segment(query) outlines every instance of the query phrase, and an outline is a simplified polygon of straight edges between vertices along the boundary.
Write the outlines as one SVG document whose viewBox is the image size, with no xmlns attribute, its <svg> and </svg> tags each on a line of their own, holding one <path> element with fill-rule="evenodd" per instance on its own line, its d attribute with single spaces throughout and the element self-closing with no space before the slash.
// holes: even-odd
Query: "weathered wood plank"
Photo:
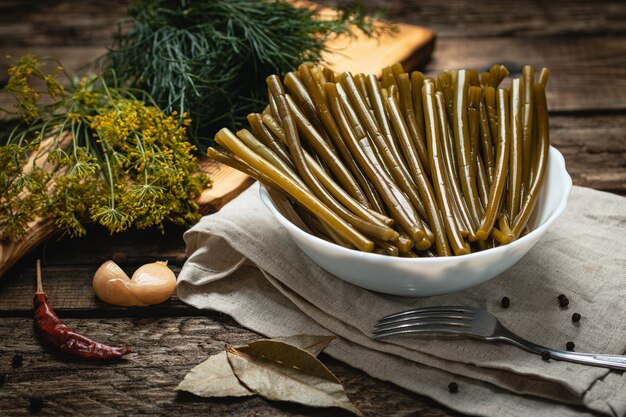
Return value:
<svg viewBox="0 0 626 417">
<path fill-rule="evenodd" d="M 44 285 L 53 305 L 61 311 L 75 310 L 74 314 L 87 314 L 90 309 L 106 311 L 106 315 L 131 316 L 135 314 L 154 315 L 178 315 L 193 312 L 193 309 L 183 304 L 174 296 L 169 302 L 151 308 L 128 309 L 111 306 L 98 300 L 94 295 L 92 287 L 93 275 L 101 263 L 113 258 L 130 276 L 137 267 L 143 264 L 160 260 L 166 260 L 177 275 L 185 258 L 185 247 L 182 235 L 185 229 L 181 227 L 169 226 L 162 233 L 158 230 L 129 231 L 123 234 L 109 235 L 104 229 L 92 227 L 84 238 L 64 238 L 60 240 L 52 239 L 23 259 L 5 275 L 0 283 L 0 314 L 27 314 L 32 306 L 32 295 L 34 291 L 34 271 L 35 259 L 39 258 L 43 260 L 43 273 Z"/>
<path fill-rule="evenodd" d="M 45 266 L 81 265 L 86 266 L 99 265 L 107 260 L 115 258 L 121 264 L 130 266 L 160 260 L 166 260 L 172 265 L 180 264 L 185 253 L 183 234 L 187 228 L 170 224 L 161 231 L 155 228 L 143 230 L 130 230 L 120 234 L 109 234 L 104 228 L 92 226 L 88 230 L 85 238 L 71 238 L 53 239 L 43 248 L 40 254 Z M 34 265 L 31 261 L 30 266 Z"/>
<path fill-rule="evenodd" d="M 371 10 L 383 10 L 388 17 L 400 21 L 429 27 L 437 32 L 439 37 L 493 37 L 497 36 L 534 37 L 581 34 L 587 35 L 604 34 L 623 34 L 626 30 L 626 5 L 620 0 L 580 1 L 561 0 L 546 2 L 539 2 L 531 0 L 520 0 L 512 4 L 508 2 L 450 0 L 446 1 L 428 0 L 409 2 L 402 0 L 363 0 Z M 26 8 L 23 2 L 15 0 L 1 0 L 0 5 L 0 38 L 11 44 L 24 46 L 41 45 L 85 45 L 97 43 L 107 46 L 116 30 L 116 22 L 125 17 L 129 0 L 94 0 L 78 3 L 67 1 L 30 2 Z M 346 3 L 350 1 L 320 0 L 324 4 Z"/>
<path fill-rule="evenodd" d="M 429 71 L 447 68 L 473 67 L 484 68 L 496 62 L 505 63 L 515 72 L 525 63 L 550 67 L 554 73 L 548 91 L 552 110 L 626 109 L 626 59 L 626 44 L 621 36 L 609 37 L 607 33 L 622 34 L 626 25 L 626 3 L 607 1 L 597 3 L 561 1 L 542 4 L 530 1 L 516 2 L 514 10 L 507 3 L 466 2 L 458 0 L 447 2 L 428 1 L 411 4 L 397 0 L 383 4 L 376 0 L 369 0 L 369 4 L 374 8 L 386 6 L 391 16 L 407 22 L 429 26 L 436 31 L 439 38 L 433 61 L 428 67 Z M 70 71 L 74 71 L 103 53 L 116 29 L 116 21 L 124 16 L 128 0 L 118 0 L 112 3 L 101 1 L 81 3 L 80 7 L 65 1 L 30 4 L 27 9 L 19 2 L 3 0 L 0 5 L 0 53 L 17 55 L 32 53 L 58 56 Z M 569 35 L 563 36 L 529 38 L 524 30 L 536 35 Z M 6 60 L 0 66 L 0 80 L 5 79 Z M 498 34 L 508 37 L 480 39 L 476 36 L 492 36 Z M 603 36 L 587 36 L 598 32 Z M 511 38 L 511 34 L 525 36 Z M 571 36 L 578 33 L 586 36 Z"/>
<path fill-rule="evenodd" d="M 96 364 L 55 355 L 43 349 L 34 337 L 31 319 L 0 319 L 0 332 L 3 336 L 0 345 L 0 372 L 7 373 L 6 382 L 0 388 L 0 415 L 14 417 L 31 415 L 27 407 L 29 397 L 36 396 L 44 399 L 42 415 L 100 416 L 166 416 L 173 415 L 196 416 L 304 416 L 335 417 L 351 415 L 335 409 L 314 409 L 287 403 L 271 402 L 255 397 L 240 399 L 203 399 L 188 395 L 177 394 L 173 389 L 189 370 L 210 355 L 221 351 L 225 344 L 239 344 L 260 338 L 260 336 L 242 328 L 230 319 L 217 320 L 207 317 L 191 317 L 186 319 L 164 318 L 89 320 L 70 319 L 65 322 L 78 331 L 111 344 L 132 346 L 134 352 L 118 363 Z M 368 416 L 410 416 L 440 417 L 457 415 L 430 400 L 368 376 L 323 354 L 321 359 L 339 378 L 353 402 Z M 24 356 L 23 367 L 11 368 L 11 359 L 16 352 Z"/>
<path fill-rule="evenodd" d="M 58 0 L 39 2 L 25 2 L 17 0 L 0 0 L 0 45 L 27 46 L 69 46 L 96 45 L 109 46 L 117 29 L 117 22 L 127 17 L 127 6 L 132 2 L 128 0 L 91 0 L 78 3 L 70 1 Z"/>
<path fill-rule="evenodd" d="M 471 68 L 483 70 L 495 63 L 501 63 L 507 66 L 515 77 L 520 74 L 522 65 L 529 64 L 539 68 L 545 66 L 551 69 L 552 73 L 547 90 L 550 111 L 622 111 L 626 109 L 626 44 L 622 37 L 561 37 L 548 39 L 494 38 L 477 39 L 473 38 L 455 39 L 439 39 L 436 46 L 431 60 L 425 68 L 426 73 L 434 73 L 446 69 Z M 100 47 L 61 47 L 49 49 L 39 47 L 26 49 L 20 48 L 7 48 L 16 56 L 29 52 L 54 55 L 58 57 L 70 71 L 75 71 L 101 54 L 105 50 Z M 0 60 L 0 81 L 6 80 L 7 60 Z M 0 97 L 0 107 L 10 108 L 12 101 L 4 95 Z M 0 54 L 4 52 L 0 46 Z"/>
<path fill-rule="evenodd" d="M 592 35 L 597 34 L 623 34 L 626 30 L 626 4 L 619 0 L 582 1 L 568 0 L 544 1 L 518 0 L 514 2 L 481 0 L 468 1 L 464 0 L 424 0 L 416 1 L 394 0 L 363 0 L 370 9 L 380 9 L 388 16 L 396 20 L 425 26 L 435 30 L 440 38 L 455 37 L 539 37 L 578 34 Z M 318 0 L 324 4 L 350 3 L 350 0 Z"/>
<path fill-rule="evenodd" d="M 591 116 L 551 116 L 550 121 L 551 142 L 564 154 L 567 169 L 572 177 L 574 184 L 619 194 L 626 196 L 626 136 L 624 126 L 626 126 L 626 114 L 618 115 L 600 115 Z"/>
<path fill-rule="evenodd" d="M 175 294 L 169 301 L 155 306 L 130 308 L 114 306 L 103 302 L 96 297 L 92 285 L 93 275 L 101 263 L 95 263 L 91 265 L 50 266 L 43 267 L 44 288 L 51 304 L 62 316 L 102 317 L 169 316 L 193 315 L 198 314 L 196 309 L 181 302 Z M 0 289 L 0 316 L 26 316 L 31 314 L 32 308 L 32 300 L 36 287 L 34 282 L 35 272 L 34 268 L 30 266 L 25 268 L 15 268 L 4 277 Z M 140 264 L 126 264 L 122 268 L 130 275 Z M 180 271 L 180 267 L 172 265 L 172 269 L 176 275 Z"/>
<path fill-rule="evenodd" d="M 447 69 L 474 68 L 482 71 L 497 63 L 505 64 L 514 76 L 519 76 L 523 65 L 532 65 L 537 68 L 548 67 L 552 73 L 547 86 L 549 111 L 585 111 L 626 110 L 626 43 L 623 37 L 560 37 L 544 39 L 511 38 L 461 39 L 439 39 L 431 61 L 426 68 L 426 72 L 431 73 Z"/>
</svg>

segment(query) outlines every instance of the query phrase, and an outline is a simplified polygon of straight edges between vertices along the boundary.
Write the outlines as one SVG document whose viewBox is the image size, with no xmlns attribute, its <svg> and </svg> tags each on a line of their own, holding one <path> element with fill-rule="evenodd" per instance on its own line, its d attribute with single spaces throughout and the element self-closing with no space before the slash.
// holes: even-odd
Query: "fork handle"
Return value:
<svg viewBox="0 0 626 417">
<path fill-rule="evenodd" d="M 549 352 L 551 359 L 566 361 L 574 363 L 620 370 L 626 370 L 626 355 L 621 355 L 601 354 L 583 353 L 557 350 L 536 344 L 520 337 L 509 331 L 505 327 L 497 339 L 503 341 L 507 342 L 532 353 L 541 355 L 545 352 Z"/>
</svg>

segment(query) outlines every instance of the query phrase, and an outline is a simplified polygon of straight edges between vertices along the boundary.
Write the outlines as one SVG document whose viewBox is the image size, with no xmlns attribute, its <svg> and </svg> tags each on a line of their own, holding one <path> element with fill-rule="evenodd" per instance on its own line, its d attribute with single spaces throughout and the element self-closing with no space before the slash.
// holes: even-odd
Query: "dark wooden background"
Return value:
<svg viewBox="0 0 626 417">
<path fill-rule="evenodd" d="M 198 311 L 174 299 L 162 305 L 143 309 L 125 309 L 106 306 L 94 298 L 90 281 L 100 263 L 115 256 L 128 270 L 157 258 L 169 260 L 177 273 L 184 256 L 183 229 L 170 227 L 164 235 L 156 231 L 135 232 L 113 237 L 93 228 L 85 239 L 54 238 L 18 263 L 0 282 L 0 374 L 6 374 L 6 381 L 0 385 L 0 416 L 29 415 L 28 398 L 34 396 L 45 399 L 41 415 L 156 416 L 176 415 L 197 416 L 344 416 L 338 410 L 319 410 L 255 398 L 244 399 L 206 400 L 174 393 L 173 389 L 191 367 L 222 349 L 225 343 L 237 343 L 259 338 L 227 317 L 214 312 Z M 516 75 L 524 64 L 551 67 L 552 74 L 548 87 L 552 142 L 563 154 L 575 184 L 626 195 L 626 1 L 530 1 L 498 2 L 451 0 L 399 1 L 370 0 L 364 2 L 374 8 L 384 8 L 392 19 L 430 27 L 438 36 L 433 59 L 422 69 L 427 72 L 466 67 L 485 69 L 493 63 L 503 63 Z M 124 16 L 128 0 L 96 1 L 38 1 L 0 0 L 0 56 L 33 53 L 58 56 L 71 71 L 103 54 L 116 28 L 116 22 Z M 114 344 L 128 344 L 137 351 L 128 360 L 112 365 L 96 365 L 55 356 L 43 350 L 33 336 L 31 298 L 34 291 L 34 261 L 38 257 L 42 257 L 49 296 L 61 317 L 77 330 Z M 376 379 L 323 355 L 322 359 L 340 378 L 353 402 L 368 416 L 450 416 L 457 415 L 443 405 Z M 10 363 L 15 352 L 24 355 L 23 366 L 14 369 Z M 2 61 L 0 83 L 5 79 L 6 61 Z"/>
</svg>

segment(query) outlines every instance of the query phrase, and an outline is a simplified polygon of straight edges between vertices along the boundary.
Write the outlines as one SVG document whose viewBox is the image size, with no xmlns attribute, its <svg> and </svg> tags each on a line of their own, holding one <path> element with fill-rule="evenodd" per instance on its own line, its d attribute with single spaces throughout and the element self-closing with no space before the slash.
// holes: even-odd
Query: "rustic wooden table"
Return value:
<svg viewBox="0 0 626 417">
<path fill-rule="evenodd" d="M 163 305 L 141 309 L 125 309 L 108 306 L 95 299 L 91 287 L 91 276 L 102 262 L 115 256 L 128 270 L 157 258 L 169 260 L 177 273 L 184 258 L 183 229 L 171 227 L 164 234 L 154 231 L 134 232 L 112 237 L 100 230 L 89 230 L 86 239 L 51 239 L 20 262 L 0 281 L 0 375 L 0 415 L 5 416 L 29 415 L 28 400 L 32 396 L 44 399 L 41 415 L 135 416 L 195 415 L 244 416 L 344 416 L 338 410 L 318 410 L 256 398 L 207 400 L 174 393 L 173 389 L 189 369 L 228 343 L 240 343 L 260 337 L 222 314 L 187 307 L 175 297 Z M 622 1 L 553 1 L 546 5 L 539 1 L 497 2 L 452 0 L 392 1 L 366 1 L 385 8 L 392 18 L 429 27 L 439 36 L 433 57 L 423 70 L 428 72 L 461 67 L 487 68 L 491 63 L 503 63 L 516 75 L 524 64 L 550 67 L 553 71 L 548 87 L 552 143 L 563 153 L 575 184 L 626 195 L 626 3 Z M 28 52 L 58 56 L 72 70 L 100 55 L 109 43 L 117 20 L 124 15 L 128 0 L 75 2 L 64 0 L 38 2 L 0 0 L 0 53 L 18 55 Z M 61 317 L 75 329 L 114 344 L 128 344 L 137 351 L 126 361 L 107 366 L 70 360 L 45 351 L 35 339 L 32 328 L 31 298 L 34 291 L 34 259 L 42 258 L 49 297 Z M 352 400 L 367 416 L 452 416 L 457 414 L 430 400 L 369 376 L 322 354 L 322 359 L 339 377 Z M 10 364 L 15 353 L 23 355 L 23 366 L 15 368 Z"/>
</svg>

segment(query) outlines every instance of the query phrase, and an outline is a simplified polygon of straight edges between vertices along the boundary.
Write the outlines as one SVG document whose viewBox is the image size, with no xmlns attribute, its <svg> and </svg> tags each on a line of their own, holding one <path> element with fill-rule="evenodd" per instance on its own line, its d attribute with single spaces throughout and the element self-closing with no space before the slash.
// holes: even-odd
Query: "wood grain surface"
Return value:
<svg viewBox="0 0 626 417">
<path fill-rule="evenodd" d="M 592 1 L 562 0 L 543 1 L 531 0 L 502 1 L 498 2 L 486 0 L 448 0 L 444 1 L 428 0 L 413 1 L 401 0 L 367 0 L 363 2 L 373 9 L 383 10 L 385 14 L 396 21 L 412 23 L 428 27 L 437 33 L 438 38 L 515 38 L 539 38 L 596 35 L 621 37 L 626 30 L 626 10 L 622 0 L 596 0 Z M 348 4 L 351 0 L 317 0 L 323 4 Z"/>
<path fill-rule="evenodd" d="M 167 227 L 164 234 L 157 231 L 133 232 L 114 237 L 99 229 L 89 229 L 86 239 L 51 238 L 18 263 L 0 283 L 0 373 L 8 375 L 0 390 L 0 416 L 32 416 L 27 407 L 28 397 L 35 396 L 45 399 L 41 415 L 165 416 L 176 415 L 203 416 L 342 416 L 340 410 L 319 410 L 255 398 L 245 399 L 208 400 L 177 394 L 172 390 L 187 370 L 228 343 L 239 343 L 259 337 L 222 314 L 192 309 L 173 297 L 168 303 L 146 309 L 126 309 L 107 306 L 95 299 L 90 286 L 92 274 L 102 261 L 115 257 L 128 271 L 155 258 L 167 259 L 177 272 L 186 253 L 181 228 Z M 626 195 L 626 4 L 622 1 L 533 1 L 499 2 L 452 0 L 366 0 L 367 5 L 384 8 L 394 20 L 425 26 L 437 32 L 437 44 L 431 61 L 422 69 L 429 74 L 443 69 L 471 66 L 481 69 L 500 61 L 517 74 L 523 64 L 548 65 L 553 71 L 548 87 L 552 143 L 563 153 L 575 184 Z M 0 0 L 0 55 L 30 51 L 59 55 L 70 69 L 75 69 L 103 53 L 129 0 L 89 1 L 50 0 L 43 2 Z M 44 260 L 44 279 L 52 303 L 71 326 L 94 337 L 114 343 L 131 345 L 139 352 L 119 364 L 104 365 L 73 361 L 43 350 L 32 334 L 31 298 L 34 287 L 34 261 L 38 256 Z M 458 416 L 443 405 L 370 377 L 323 355 L 321 360 L 337 374 L 353 400 L 366 416 Z M 11 368 L 11 359 L 16 352 L 25 356 L 22 368 Z"/>
<path fill-rule="evenodd" d="M 211 355 L 223 350 L 226 344 L 241 344 L 261 337 L 256 334 L 241 328 L 232 319 L 209 312 L 206 316 L 174 318 L 92 319 L 67 319 L 67 324 L 76 330 L 113 344 L 132 346 L 134 352 L 118 363 L 105 365 L 77 361 L 47 352 L 34 339 L 30 318 L 13 318 L 0 320 L 0 332 L 6 339 L 0 345 L 0 372 L 6 372 L 6 381 L 0 389 L 0 415 L 15 417 L 32 415 L 28 408 L 28 399 L 36 396 L 45 400 L 41 415 L 56 416 L 186 416 L 257 417 L 262 416 L 283 417 L 292 416 L 347 417 L 353 414 L 337 409 L 315 409 L 253 397 L 241 399 L 204 399 L 173 391 L 188 370 Z M 429 400 L 418 400 L 415 395 L 391 384 L 369 378 L 356 370 L 322 354 L 321 358 L 346 388 L 347 396 L 362 410 L 369 410 L 368 415 L 441 417 L 458 415 L 441 409 Z M 15 353 L 23 354 L 24 360 L 22 367 L 11 369 L 10 362 Z M 393 409 L 389 409 L 389 398 L 393 398 Z"/>
<path fill-rule="evenodd" d="M 435 42 L 435 35 L 430 29 L 414 25 L 399 23 L 395 26 L 396 33 L 385 34 L 378 38 L 368 38 L 361 35 L 354 39 L 343 37 L 336 38 L 327 43 L 330 51 L 321 56 L 328 66 L 337 72 L 372 73 L 380 75 L 383 67 L 400 62 L 407 68 L 411 68 L 423 64 L 428 61 L 433 50 Z"/>
</svg>

